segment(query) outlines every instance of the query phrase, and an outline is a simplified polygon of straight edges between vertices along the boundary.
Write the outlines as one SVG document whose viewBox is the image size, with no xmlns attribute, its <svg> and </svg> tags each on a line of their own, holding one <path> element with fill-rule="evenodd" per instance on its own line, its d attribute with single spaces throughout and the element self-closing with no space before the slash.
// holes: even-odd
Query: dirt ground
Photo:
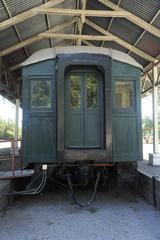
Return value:
<svg viewBox="0 0 160 240">
<path fill-rule="evenodd" d="M 160 211 L 156 210 L 136 195 L 126 192 L 111 191 L 106 193 L 98 192 L 96 200 L 89 208 L 79 208 L 72 202 L 67 191 L 62 189 L 51 193 L 44 193 L 38 196 L 34 196 L 20 197 L 10 206 L 7 209 L 4 216 L 0 218 L 0 240 L 80 240 L 144 240 L 156 240 L 160 239 Z M 88 198 L 90 192 L 82 190 L 78 192 L 78 200 L 84 200 Z"/>
</svg>

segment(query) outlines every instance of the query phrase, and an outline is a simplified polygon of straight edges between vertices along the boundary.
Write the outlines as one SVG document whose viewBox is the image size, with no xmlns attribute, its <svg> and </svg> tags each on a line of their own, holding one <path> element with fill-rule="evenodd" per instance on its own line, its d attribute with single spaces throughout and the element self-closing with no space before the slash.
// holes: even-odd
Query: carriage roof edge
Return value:
<svg viewBox="0 0 160 240">
<path fill-rule="evenodd" d="M 22 63 L 22 66 L 26 66 L 29 65 L 43 61 L 50 59 L 54 59 L 57 55 L 62 54 L 76 54 L 87 53 L 92 54 L 105 55 L 110 57 L 114 60 L 120 61 L 121 62 L 126 63 L 139 68 L 143 70 L 143 66 L 139 64 L 136 60 L 124 52 L 109 48 L 98 47 L 86 46 L 64 46 L 66 47 L 62 47 L 48 48 L 40 50 L 30 56 L 27 60 Z"/>
</svg>

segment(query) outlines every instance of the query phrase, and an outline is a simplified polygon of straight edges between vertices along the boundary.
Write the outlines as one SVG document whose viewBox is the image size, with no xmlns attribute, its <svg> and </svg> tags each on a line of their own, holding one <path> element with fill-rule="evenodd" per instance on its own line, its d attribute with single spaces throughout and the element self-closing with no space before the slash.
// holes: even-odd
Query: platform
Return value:
<svg viewBox="0 0 160 240">
<path fill-rule="evenodd" d="M 33 175 L 34 173 L 34 169 L 27 169 L 23 170 L 15 170 L 14 173 L 14 175 L 12 171 L 0 171 L 0 180 L 3 180 L 16 178 L 29 177 Z"/>
<path fill-rule="evenodd" d="M 141 172 L 141 173 L 146 175 L 150 177 L 160 177 L 160 166 L 153 166 L 148 164 L 148 161 L 144 160 L 146 161 L 142 161 L 138 163 L 138 171 Z"/>
<path fill-rule="evenodd" d="M 142 161 L 144 162 L 139 162 L 138 165 L 137 183 L 137 187 L 138 193 L 146 199 L 148 203 L 152 204 L 156 208 L 160 210 L 160 166 L 152 166 L 148 164 L 148 161 Z"/>
</svg>

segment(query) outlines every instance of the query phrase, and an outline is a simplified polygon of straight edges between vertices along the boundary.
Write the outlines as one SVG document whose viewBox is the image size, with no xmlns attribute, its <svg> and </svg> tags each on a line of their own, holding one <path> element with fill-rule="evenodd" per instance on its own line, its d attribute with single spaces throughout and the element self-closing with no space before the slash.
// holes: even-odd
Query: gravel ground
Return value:
<svg viewBox="0 0 160 240">
<path fill-rule="evenodd" d="M 98 193 L 96 200 L 91 207 L 82 209 L 74 205 L 68 197 L 68 193 L 62 190 L 60 190 L 53 193 L 45 193 L 39 196 L 22 197 L 18 199 L 8 208 L 4 217 L 0 219 L 0 240 L 79 240 L 156 240 L 160 239 L 160 212 L 149 205 L 140 198 L 130 193 L 125 192 L 125 193 L 115 191 L 104 193 Z M 79 199 L 87 198 L 89 192 L 80 191 L 78 194 Z"/>
</svg>

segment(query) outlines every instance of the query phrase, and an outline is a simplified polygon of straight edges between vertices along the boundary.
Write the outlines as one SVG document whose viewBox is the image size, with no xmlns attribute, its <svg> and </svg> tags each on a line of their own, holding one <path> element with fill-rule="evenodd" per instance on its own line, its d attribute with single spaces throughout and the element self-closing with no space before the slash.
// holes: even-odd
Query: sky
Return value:
<svg viewBox="0 0 160 240">
<path fill-rule="evenodd" d="M 10 119 L 14 121 L 15 123 L 15 109 L 16 109 L 15 105 L 8 100 L 1 96 L 0 97 L 0 118 L 6 120 Z M 19 127 L 21 127 L 22 123 L 22 110 L 20 107 L 19 116 Z"/>
<path fill-rule="evenodd" d="M 142 98 L 141 103 L 142 114 L 142 118 L 146 117 L 147 116 L 151 118 L 152 118 L 152 95 L 151 94 L 146 97 Z"/>
<path fill-rule="evenodd" d="M 5 120 L 10 119 L 14 121 L 15 123 L 15 105 L 8 100 L 0 96 L 0 118 L 5 119 Z M 148 117 L 152 118 L 152 97 L 150 94 L 149 96 L 142 98 L 142 118 L 146 117 L 144 116 L 150 116 Z M 21 128 L 22 122 L 22 110 L 20 107 L 19 118 L 19 125 Z"/>
</svg>

